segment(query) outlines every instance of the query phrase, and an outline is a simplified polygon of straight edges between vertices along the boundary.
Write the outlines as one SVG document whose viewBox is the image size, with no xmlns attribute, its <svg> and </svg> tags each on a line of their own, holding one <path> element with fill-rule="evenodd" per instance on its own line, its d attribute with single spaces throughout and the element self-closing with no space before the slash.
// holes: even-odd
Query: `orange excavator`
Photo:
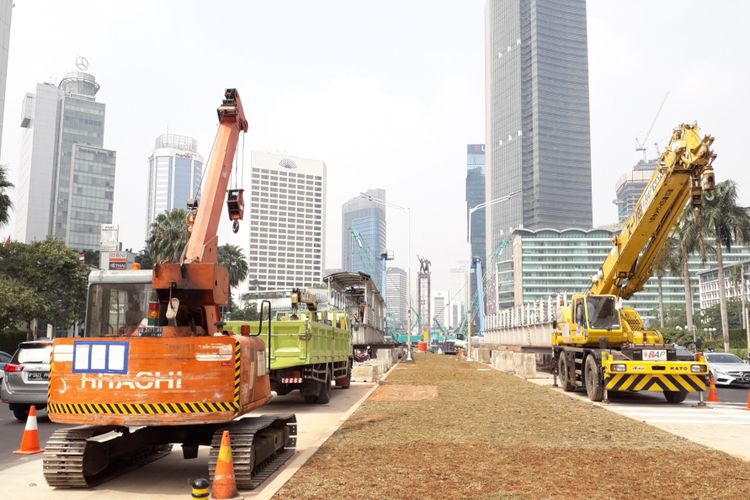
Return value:
<svg viewBox="0 0 750 500">
<path fill-rule="evenodd" d="M 246 329 L 239 336 L 226 333 L 219 308 L 228 300 L 228 270 L 217 263 L 217 230 L 225 196 L 235 233 L 244 210 L 242 189 L 227 190 L 240 133 L 247 132 L 248 125 L 237 89 L 227 89 L 218 113 L 220 123 L 199 202 L 191 205 L 188 217 L 189 241 L 179 262 L 158 263 L 151 272 L 150 283 L 142 277 L 147 271 L 94 271 L 90 277 L 84 338 L 56 338 L 53 343 L 48 404 L 49 418 L 54 422 L 79 426 L 57 431 L 49 439 L 43 459 L 43 474 L 50 485 L 56 487 L 86 487 L 105 480 L 108 476 L 161 457 L 170 451 L 173 444 L 181 444 L 184 458 L 197 458 L 199 445 L 210 445 L 209 470 L 212 480 L 223 430 L 230 429 L 237 485 L 241 490 L 255 487 L 278 468 L 293 454 L 296 446 L 296 419 L 294 415 L 237 418 L 264 406 L 272 399 L 265 343 Z"/>
</svg>

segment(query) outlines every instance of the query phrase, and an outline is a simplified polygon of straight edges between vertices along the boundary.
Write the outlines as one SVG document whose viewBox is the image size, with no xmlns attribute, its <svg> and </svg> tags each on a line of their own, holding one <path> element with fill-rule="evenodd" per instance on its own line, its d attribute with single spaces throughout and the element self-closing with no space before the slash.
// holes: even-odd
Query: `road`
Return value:
<svg viewBox="0 0 750 500">
<path fill-rule="evenodd" d="M 19 448 L 25 426 L 25 423 L 15 419 L 7 404 L 0 404 L 0 468 L 20 462 L 32 460 L 39 457 L 39 455 L 22 456 L 13 454 L 13 451 Z M 37 421 L 42 446 L 54 431 L 66 426 L 50 422 L 45 411 L 39 411 Z"/>
<path fill-rule="evenodd" d="M 109 481 L 88 490 L 56 490 L 48 487 L 42 475 L 41 454 L 22 457 L 11 453 L 20 443 L 23 424 L 15 422 L 7 407 L 2 412 L 3 446 L 0 458 L 0 483 L 9 497 L 44 500 L 51 499 L 90 499 L 105 498 L 109 500 L 139 498 L 149 499 L 184 498 L 190 495 L 190 484 L 193 479 L 207 477 L 207 465 L 208 447 L 201 447 L 197 460 L 183 460 L 180 446 L 175 446 L 171 454 L 157 461 L 116 477 Z M 354 382 L 349 390 L 333 389 L 330 403 L 323 405 L 311 405 L 302 403 L 299 393 L 295 391 L 286 396 L 276 397 L 257 414 L 283 414 L 296 413 L 298 422 L 297 453 L 286 465 L 259 488 L 250 492 L 242 492 L 245 498 L 269 498 L 314 452 L 338 427 L 377 384 Z M 46 416 L 39 421 L 40 431 L 47 436 L 60 426 L 50 423 Z"/>
</svg>

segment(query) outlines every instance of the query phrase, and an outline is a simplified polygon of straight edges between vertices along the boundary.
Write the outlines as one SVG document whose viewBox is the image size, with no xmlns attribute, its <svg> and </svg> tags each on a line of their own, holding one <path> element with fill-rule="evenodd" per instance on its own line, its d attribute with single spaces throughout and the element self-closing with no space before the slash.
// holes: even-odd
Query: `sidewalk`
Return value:
<svg viewBox="0 0 750 500">
<path fill-rule="evenodd" d="M 468 363 L 449 356 L 418 354 L 415 364 L 399 364 L 391 375 L 278 493 L 277 498 L 334 498 L 354 495 L 358 498 L 453 498 L 498 496 L 588 498 L 673 498 L 676 493 L 683 498 L 715 497 L 750 498 L 750 463 L 592 405 L 476 363 Z"/>
<path fill-rule="evenodd" d="M 744 459 L 750 461 L 750 412 L 743 403 L 709 403 L 703 408 L 687 402 L 677 405 L 668 404 L 661 398 L 647 398 L 638 394 L 630 394 L 612 399 L 610 403 L 595 403 L 590 401 L 584 392 L 565 392 L 560 388 L 552 389 L 552 375 L 540 374 L 541 376 L 529 381 L 538 385 L 544 386 L 571 397 L 662 429 L 673 434 Z"/>
</svg>

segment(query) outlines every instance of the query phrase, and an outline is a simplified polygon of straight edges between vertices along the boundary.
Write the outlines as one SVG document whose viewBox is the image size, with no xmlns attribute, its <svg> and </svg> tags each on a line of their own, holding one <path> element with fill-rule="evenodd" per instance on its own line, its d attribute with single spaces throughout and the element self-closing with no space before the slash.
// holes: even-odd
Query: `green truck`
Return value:
<svg viewBox="0 0 750 500">
<path fill-rule="evenodd" d="M 284 395 L 296 389 L 300 390 L 305 402 L 325 404 L 330 400 L 332 381 L 338 387 L 345 389 L 350 387 L 352 364 L 352 343 L 351 324 L 347 312 L 334 310 L 318 311 L 315 296 L 294 289 L 291 296 L 292 312 L 278 312 L 270 318 L 270 340 L 268 323 L 256 321 L 228 321 L 224 328 L 231 333 L 240 334 L 244 325 L 253 334 L 259 332 L 269 350 L 271 389 L 279 395 Z M 307 310 L 300 310 L 300 304 L 307 304 Z"/>
</svg>

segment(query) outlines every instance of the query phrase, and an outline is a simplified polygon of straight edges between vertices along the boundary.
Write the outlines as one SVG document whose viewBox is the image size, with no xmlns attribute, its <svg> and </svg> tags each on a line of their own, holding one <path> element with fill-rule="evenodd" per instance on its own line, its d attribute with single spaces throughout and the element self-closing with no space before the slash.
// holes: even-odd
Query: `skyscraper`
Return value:
<svg viewBox="0 0 750 500">
<path fill-rule="evenodd" d="M 408 288 L 407 275 L 406 270 L 396 267 L 387 268 L 386 304 L 387 310 L 387 317 L 391 325 L 398 329 L 403 330 L 407 329 L 407 313 L 408 301 L 407 292 Z"/>
<path fill-rule="evenodd" d="M 251 292 L 288 291 L 294 287 L 308 288 L 321 283 L 324 264 L 326 196 L 326 165 L 323 161 L 252 151 L 251 156 L 251 184 L 249 206 L 254 208 L 250 211 L 249 286 Z"/>
<path fill-rule="evenodd" d="M 468 144 L 467 149 L 466 201 L 467 203 L 467 217 L 470 208 L 477 206 L 485 201 L 485 144 Z M 481 258 L 484 267 L 486 265 L 485 254 L 485 236 L 486 232 L 485 223 L 486 219 L 485 214 L 485 210 L 477 210 L 471 217 L 471 246 L 472 256 Z"/>
<path fill-rule="evenodd" d="M 48 83 L 37 84 L 36 93 L 27 93 L 23 102 L 21 127 L 23 127 L 17 205 L 16 239 L 27 242 L 53 236 L 75 249 L 99 249 L 101 224 L 110 224 L 112 220 L 116 152 L 103 148 L 105 105 L 94 100 L 99 87 L 93 75 L 80 71 L 68 73 L 57 87 Z"/>
<path fill-rule="evenodd" d="M 486 115 L 486 197 L 488 201 L 511 195 L 509 199 L 487 208 L 487 255 L 492 255 L 502 238 L 512 229 L 520 227 L 529 229 L 578 227 L 588 229 L 592 224 L 586 13 L 586 0 L 488 0 L 485 13 Z"/>
<path fill-rule="evenodd" d="M 441 291 L 435 290 L 431 299 L 433 300 L 432 309 L 433 318 L 438 321 L 443 328 L 447 328 L 450 315 L 450 311 L 449 307 L 450 303 L 450 297 L 448 291 Z"/>
<path fill-rule="evenodd" d="M 9 44 L 11 23 L 13 3 L 13 0 L 0 0 L 0 146 L 1 146 L 4 110 L 6 87 L 8 58 L 9 56 Z"/>
<path fill-rule="evenodd" d="M 189 199 L 196 196 L 200 188 L 203 158 L 198 152 L 198 145 L 196 140 L 186 136 L 171 134 L 162 134 L 155 141 L 155 147 L 149 159 L 149 180 L 146 228 L 147 235 L 151 224 L 160 213 L 176 208 L 185 208 Z"/>
<path fill-rule="evenodd" d="M 618 222 L 622 223 L 630 216 L 634 208 L 650 179 L 656 169 L 658 160 L 653 158 L 652 160 L 639 160 L 632 170 L 619 178 L 616 184 L 616 198 L 614 201 L 618 208 Z"/>
<path fill-rule="evenodd" d="M 487 269 L 487 263 L 485 255 L 486 239 L 486 209 L 480 209 L 470 215 L 470 209 L 486 201 L 485 194 L 485 144 L 468 144 L 467 149 L 466 201 L 467 205 L 467 224 L 471 224 L 471 257 L 480 257 L 483 269 Z M 476 293 L 476 281 L 472 278 L 470 285 L 470 294 L 473 299 Z"/>
<path fill-rule="evenodd" d="M 360 271 L 371 274 L 378 287 L 382 291 L 382 276 L 380 255 L 386 248 L 386 230 L 385 207 L 381 204 L 359 197 L 355 197 L 343 204 L 342 211 L 342 268 L 347 271 Z M 365 193 L 377 199 L 385 200 L 386 194 L 384 189 L 370 189 Z"/>
</svg>

